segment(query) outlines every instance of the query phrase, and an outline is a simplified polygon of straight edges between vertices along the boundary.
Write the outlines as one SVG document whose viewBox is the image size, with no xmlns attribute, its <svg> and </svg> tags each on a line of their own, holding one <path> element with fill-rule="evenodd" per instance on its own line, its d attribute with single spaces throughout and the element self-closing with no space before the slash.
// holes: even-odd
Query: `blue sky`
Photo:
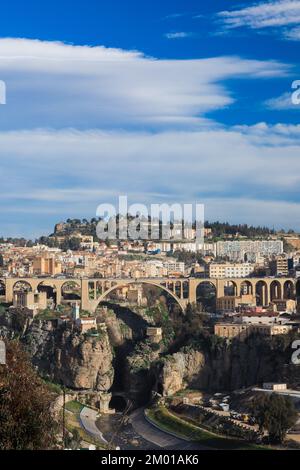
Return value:
<svg viewBox="0 0 300 470">
<path fill-rule="evenodd" d="M 0 28 L 0 77 L 7 85 L 7 105 L 0 105 L 0 166 L 2 178 L 0 206 L 1 233 L 7 236 L 34 236 L 50 232 L 55 221 L 69 217 L 94 217 L 98 203 L 115 202 L 118 195 L 127 194 L 130 202 L 204 202 L 207 218 L 300 229 L 300 170 L 300 107 L 291 102 L 291 83 L 300 78 L 299 52 L 300 44 L 300 0 L 281 0 L 238 2 L 216 0 L 212 2 L 186 1 L 78 1 L 26 2 L 13 0 L 1 5 Z"/>
</svg>

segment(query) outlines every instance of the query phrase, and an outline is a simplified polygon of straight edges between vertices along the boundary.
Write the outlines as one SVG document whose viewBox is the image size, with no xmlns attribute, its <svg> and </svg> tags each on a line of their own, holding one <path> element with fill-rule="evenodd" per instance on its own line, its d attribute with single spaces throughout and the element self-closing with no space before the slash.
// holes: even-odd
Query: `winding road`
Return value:
<svg viewBox="0 0 300 470">
<path fill-rule="evenodd" d="M 96 439 L 102 441 L 103 443 L 107 443 L 107 442 L 103 436 L 103 435 L 96 425 L 96 421 L 99 415 L 96 411 L 90 408 L 84 407 L 80 413 L 80 421 L 82 426 L 88 434 L 89 434 Z"/>
<path fill-rule="evenodd" d="M 185 450 L 189 449 L 200 450 L 204 450 L 213 449 L 202 445 L 195 442 L 189 442 L 171 435 L 159 429 L 146 420 L 144 414 L 144 409 L 141 408 L 134 411 L 130 416 L 130 421 L 136 433 L 142 436 L 146 440 L 152 443 L 161 448 L 172 450 Z"/>
</svg>

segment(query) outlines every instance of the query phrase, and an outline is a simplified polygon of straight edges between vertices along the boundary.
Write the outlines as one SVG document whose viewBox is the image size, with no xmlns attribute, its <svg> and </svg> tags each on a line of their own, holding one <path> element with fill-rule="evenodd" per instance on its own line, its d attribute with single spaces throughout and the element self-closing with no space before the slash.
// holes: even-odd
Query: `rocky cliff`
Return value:
<svg viewBox="0 0 300 470">
<path fill-rule="evenodd" d="M 157 385 L 158 390 L 165 395 L 171 395 L 184 388 L 191 388 L 212 391 L 234 390 L 268 381 L 284 381 L 293 386 L 300 385 L 299 366 L 293 366 L 291 362 L 292 348 L 291 350 L 292 338 L 288 336 L 273 338 L 265 338 L 254 336 L 243 342 L 235 340 L 231 342 L 217 340 L 217 344 L 213 344 L 213 341 L 208 341 L 182 348 L 179 352 L 164 358 L 158 374 Z"/>
<path fill-rule="evenodd" d="M 171 395 L 184 388 L 189 388 L 213 391 L 233 390 L 261 383 L 265 381 L 284 381 L 293 386 L 300 385 L 300 367 L 291 365 L 292 341 L 296 338 L 288 335 L 271 338 L 252 336 L 243 341 L 234 340 L 230 341 L 203 332 L 194 337 L 190 336 L 179 351 L 173 348 L 172 352 L 167 346 L 153 344 L 145 338 L 145 328 L 147 322 L 124 308 L 120 308 L 117 315 L 109 310 L 103 319 L 107 327 L 107 332 L 100 332 L 98 336 L 82 334 L 70 326 L 64 325 L 58 326 L 52 321 L 40 320 L 28 321 L 28 318 L 8 313 L 0 316 L 0 334 L 9 337 L 20 337 L 31 355 L 33 363 L 43 375 L 54 381 L 76 390 L 124 392 L 135 404 L 145 404 L 153 389 L 165 395 Z"/>
<path fill-rule="evenodd" d="M 82 334 L 70 324 L 65 323 L 58 325 L 56 320 L 31 319 L 25 312 L 11 309 L 0 314 L 0 335 L 11 339 L 19 338 L 29 352 L 32 362 L 43 376 L 54 382 L 59 383 L 76 390 L 101 391 L 108 391 L 112 385 L 114 377 L 113 358 L 113 352 L 107 331 L 100 331 L 97 336 Z"/>
<path fill-rule="evenodd" d="M 205 365 L 205 357 L 203 353 L 195 350 L 192 350 L 186 353 L 179 352 L 165 358 L 163 362 L 163 366 L 160 374 L 159 383 L 159 392 L 165 395 L 172 395 L 178 391 L 186 387 L 199 387 L 201 383 L 200 377 Z"/>
<path fill-rule="evenodd" d="M 114 375 L 112 364 L 113 356 L 107 333 L 102 331 L 100 335 L 95 337 L 80 333 L 76 330 L 64 325 L 57 328 L 53 328 L 52 322 L 42 321 L 36 321 L 31 324 L 27 330 L 23 340 L 32 358 L 33 365 L 36 365 L 41 372 L 55 382 L 62 383 L 66 386 L 73 389 L 98 390 L 106 391 L 111 387 Z"/>
</svg>

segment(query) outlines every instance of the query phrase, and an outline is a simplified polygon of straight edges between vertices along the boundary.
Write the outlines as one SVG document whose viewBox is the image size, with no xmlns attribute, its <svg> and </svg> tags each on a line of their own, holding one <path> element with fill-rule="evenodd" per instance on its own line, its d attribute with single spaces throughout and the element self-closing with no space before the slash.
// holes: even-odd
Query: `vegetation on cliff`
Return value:
<svg viewBox="0 0 300 470">
<path fill-rule="evenodd" d="M 38 376 L 32 367 L 26 353 L 17 341 L 6 341 L 6 365 L 0 365 L 0 450 L 6 450 L 13 449 L 17 450 L 52 449 L 56 447 L 56 434 L 58 426 L 50 411 L 53 400 L 53 396 L 46 385 Z"/>
</svg>

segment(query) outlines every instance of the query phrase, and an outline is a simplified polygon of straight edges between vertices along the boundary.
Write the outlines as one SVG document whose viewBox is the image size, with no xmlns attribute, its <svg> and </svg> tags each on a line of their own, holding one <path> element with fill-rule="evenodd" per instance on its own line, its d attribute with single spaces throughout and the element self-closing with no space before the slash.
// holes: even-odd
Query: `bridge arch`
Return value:
<svg viewBox="0 0 300 470">
<path fill-rule="evenodd" d="M 45 292 L 47 297 L 47 300 L 51 300 L 52 299 L 55 305 L 57 302 L 57 293 L 58 289 L 54 281 L 48 280 L 44 280 L 46 281 L 42 281 L 38 284 L 37 289 L 38 292 Z"/>
<path fill-rule="evenodd" d="M 184 307 L 182 302 L 181 304 L 181 299 L 173 292 L 168 288 L 166 286 L 159 283 L 151 280 L 151 281 L 135 279 L 136 280 L 127 280 L 123 282 L 118 282 L 113 285 L 108 289 L 102 293 L 102 294 L 99 298 L 94 301 L 94 310 L 97 310 L 96 309 L 101 302 L 105 301 L 106 297 L 113 291 L 129 285 L 136 284 L 144 284 L 153 286 L 158 288 L 164 291 L 168 294 L 176 301 L 183 313 L 184 313 Z"/>
<path fill-rule="evenodd" d="M 267 282 L 263 281 L 264 280 L 259 280 L 255 285 L 255 293 L 256 297 L 257 305 L 263 307 L 268 305 L 269 303 L 269 291 Z"/>
<path fill-rule="evenodd" d="M 236 282 L 232 280 L 226 280 L 224 287 L 224 295 L 227 296 L 237 296 L 238 294 L 238 287 Z"/>
<path fill-rule="evenodd" d="M 213 280 L 209 279 L 203 279 L 197 284 L 196 291 L 196 302 L 200 302 L 206 310 L 207 308 L 209 312 L 210 310 L 215 311 L 216 307 L 217 291 L 217 286 L 215 282 Z"/>
<path fill-rule="evenodd" d="M 78 280 L 74 279 L 69 279 L 71 280 L 67 280 L 61 285 L 60 290 L 61 300 L 64 301 L 68 302 L 76 300 L 81 300 L 82 294 L 81 284 Z M 79 291 L 75 293 L 73 292 L 69 292 L 69 294 L 64 291 L 66 291 L 68 287 L 70 287 L 76 290 L 78 290 Z M 67 296 L 69 295 L 70 297 Z"/>
<path fill-rule="evenodd" d="M 283 298 L 282 297 L 282 287 L 280 282 L 276 280 L 275 280 L 271 282 L 270 287 L 270 301 L 271 301 Z"/>
<path fill-rule="evenodd" d="M 0 297 L 5 297 L 6 293 L 6 288 L 5 281 L 1 279 L 0 282 Z"/>
<path fill-rule="evenodd" d="M 299 299 L 300 297 L 300 280 L 298 279 L 297 279 L 295 287 L 296 295 L 297 299 Z"/>
<path fill-rule="evenodd" d="M 293 282 L 289 280 L 287 281 L 285 281 L 283 287 L 283 298 L 286 299 L 295 299 L 295 286 Z"/>
<path fill-rule="evenodd" d="M 182 289 L 183 299 L 189 299 L 189 282 L 187 280 L 182 282 Z"/>
<path fill-rule="evenodd" d="M 17 280 L 13 285 L 13 289 L 12 287 L 13 292 L 18 291 L 31 292 L 34 290 L 33 287 L 30 282 L 23 280 Z"/>
<path fill-rule="evenodd" d="M 240 289 L 240 295 L 253 295 L 254 291 L 253 284 L 252 282 L 248 280 L 243 280 L 245 281 L 241 282 Z"/>
</svg>

